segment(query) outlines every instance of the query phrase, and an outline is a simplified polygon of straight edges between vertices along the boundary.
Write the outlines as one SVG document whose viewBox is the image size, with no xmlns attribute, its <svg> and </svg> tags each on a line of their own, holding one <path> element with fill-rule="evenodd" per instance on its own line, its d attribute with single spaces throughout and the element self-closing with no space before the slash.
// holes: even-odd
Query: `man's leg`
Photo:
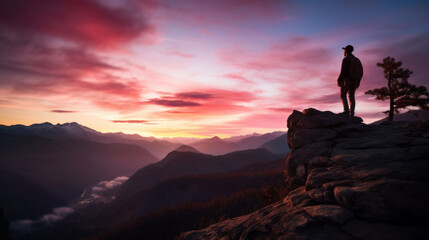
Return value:
<svg viewBox="0 0 429 240">
<path fill-rule="evenodd" d="M 350 115 L 353 116 L 354 116 L 355 110 L 355 104 L 356 106 L 355 99 L 355 93 L 356 89 L 352 86 L 349 90 L 349 94 L 350 108 Z"/>
<path fill-rule="evenodd" d="M 340 94 L 343 106 L 344 112 L 348 114 L 349 112 L 349 110 L 347 98 L 347 94 L 348 90 L 345 85 L 347 84 L 345 82 L 344 84 L 341 88 L 341 90 Z"/>
</svg>

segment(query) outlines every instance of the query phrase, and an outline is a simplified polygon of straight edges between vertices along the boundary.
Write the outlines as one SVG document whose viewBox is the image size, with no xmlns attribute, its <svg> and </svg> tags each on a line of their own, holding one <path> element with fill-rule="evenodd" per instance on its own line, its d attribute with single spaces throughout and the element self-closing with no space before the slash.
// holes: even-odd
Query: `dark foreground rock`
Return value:
<svg viewBox="0 0 429 240">
<path fill-rule="evenodd" d="M 179 239 L 301 239 L 429 239 L 429 209 L 428 205 L 429 193 L 429 121 L 407 122 L 386 122 L 377 126 L 363 125 L 362 119 L 328 112 L 321 112 L 315 109 L 307 109 L 302 112 L 295 111 L 288 119 L 288 140 L 291 151 L 286 160 L 288 176 L 287 183 L 295 188 L 283 200 L 248 215 L 224 221 L 200 230 L 183 233 Z"/>
</svg>

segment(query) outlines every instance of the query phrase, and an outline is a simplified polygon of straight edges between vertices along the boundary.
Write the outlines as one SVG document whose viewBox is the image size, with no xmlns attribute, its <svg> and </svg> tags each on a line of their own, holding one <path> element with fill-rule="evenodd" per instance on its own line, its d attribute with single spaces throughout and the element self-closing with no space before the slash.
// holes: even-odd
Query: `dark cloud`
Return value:
<svg viewBox="0 0 429 240">
<path fill-rule="evenodd" d="M 213 94 L 202 92 L 181 92 L 183 93 L 178 93 L 175 95 L 177 98 L 186 99 L 209 99 L 214 97 Z"/>
<path fill-rule="evenodd" d="M 180 100 L 175 100 L 157 99 L 153 99 L 149 100 L 149 103 L 170 107 L 191 107 L 200 106 L 202 105 L 196 102 L 195 102 Z"/>
<path fill-rule="evenodd" d="M 268 109 L 276 112 L 284 112 L 289 113 L 293 111 L 295 109 L 293 108 L 286 107 L 282 108 L 270 108 Z"/>
<path fill-rule="evenodd" d="M 198 112 L 192 111 L 179 111 L 175 110 L 173 111 L 169 110 L 171 111 L 166 111 L 166 113 L 177 114 L 194 114 Z"/>
<path fill-rule="evenodd" d="M 52 110 L 49 112 L 56 113 L 76 113 L 77 111 L 63 110 Z"/>
<path fill-rule="evenodd" d="M 155 123 L 144 120 L 111 120 L 111 122 L 116 123 L 124 123 L 139 124 L 146 124 L 150 125 L 155 124 Z"/>
</svg>

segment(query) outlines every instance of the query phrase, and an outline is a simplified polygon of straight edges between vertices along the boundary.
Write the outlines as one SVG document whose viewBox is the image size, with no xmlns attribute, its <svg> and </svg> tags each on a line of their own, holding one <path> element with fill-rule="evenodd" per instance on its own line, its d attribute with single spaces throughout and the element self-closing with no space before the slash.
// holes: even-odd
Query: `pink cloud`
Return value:
<svg viewBox="0 0 429 240">
<path fill-rule="evenodd" d="M 15 0 L 2 4 L 0 11 L 0 24 L 7 28 L 33 35 L 47 36 L 99 48 L 116 48 L 123 44 L 135 39 L 143 33 L 154 32 L 154 26 L 148 22 L 146 17 L 143 14 L 142 8 L 135 8 L 134 1 L 127 1 L 130 7 L 120 6 L 111 6 L 103 5 L 101 1 L 88 1 L 84 0 L 62 1 L 53 1 L 43 0 L 35 2 L 30 0 Z M 146 3 L 149 8 L 155 8 L 153 1 L 143 1 L 139 5 Z"/>
<path fill-rule="evenodd" d="M 240 0 L 230 1 L 226 0 L 212 1 L 184 0 L 186 1 L 172 2 L 166 2 L 164 6 L 171 18 L 180 18 L 181 22 L 185 22 L 201 26 L 214 25 L 228 25 L 236 23 L 242 23 L 246 21 L 273 21 L 273 19 L 284 19 L 285 15 L 282 5 L 290 6 L 289 1 L 273 0 L 262 1 L 254 0 Z"/>
<path fill-rule="evenodd" d="M 250 84 L 254 83 L 253 81 L 249 80 L 242 75 L 243 74 L 233 73 L 227 73 L 229 74 L 225 74 L 222 76 L 228 78 L 238 80 L 243 83 Z"/>
<path fill-rule="evenodd" d="M 139 99 L 142 92 L 142 87 L 138 81 L 130 80 L 126 80 L 126 82 L 122 82 L 122 79 L 114 76 L 104 76 L 106 80 L 98 82 L 76 81 L 72 82 L 69 86 L 73 89 L 72 90 L 85 92 L 100 93 L 105 94 L 109 97 L 115 96 L 122 97 L 129 99 Z"/>
<path fill-rule="evenodd" d="M 340 94 L 339 91 L 338 92 L 324 95 L 307 99 L 302 103 L 309 104 L 313 103 L 320 104 L 333 104 L 338 103 L 340 98 Z"/>
<path fill-rule="evenodd" d="M 220 60 L 227 64 L 232 64 L 239 68 L 239 69 L 259 71 L 264 70 L 272 71 L 287 70 L 293 70 L 292 77 L 304 79 L 312 75 L 317 77 L 322 72 L 321 69 L 326 69 L 326 64 L 332 62 L 333 57 L 328 48 L 321 47 L 313 43 L 308 39 L 300 37 L 299 39 L 298 37 L 275 44 L 263 51 L 257 52 L 247 51 L 243 49 L 235 49 L 223 50 L 219 52 L 219 56 Z"/>
<path fill-rule="evenodd" d="M 127 113 L 139 110 L 141 110 L 147 103 L 139 100 L 130 98 L 128 99 L 124 99 L 118 98 L 120 99 L 101 97 L 96 97 L 98 96 L 91 98 L 91 102 L 97 106 L 103 109 L 112 110 L 117 111 L 121 113 Z"/>
<path fill-rule="evenodd" d="M 170 51 L 166 53 L 169 55 L 173 55 L 185 58 L 192 58 L 196 57 L 192 54 L 190 54 L 184 53 L 176 50 L 174 51 Z"/>
<path fill-rule="evenodd" d="M 180 107 L 180 111 L 176 109 L 172 110 L 162 111 L 155 113 L 154 117 L 161 118 L 173 118 L 179 115 L 182 120 L 192 120 L 208 118 L 215 116 L 219 116 L 244 113 L 249 112 L 248 108 L 242 105 L 243 103 L 247 103 L 257 99 L 256 94 L 249 92 L 218 89 L 211 89 L 197 90 L 190 92 L 181 92 L 169 95 L 165 95 L 160 99 L 153 99 L 149 101 L 150 103 L 160 105 L 167 107 Z"/>
<path fill-rule="evenodd" d="M 74 99 L 84 103 L 89 103 L 106 109 L 124 112 L 137 110 L 143 106 L 140 100 L 144 87 L 139 80 L 129 77 L 119 77 L 127 70 L 108 62 L 108 58 L 102 57 L 86 48 L 80 47 L 55 47 L 39 39 L 17 39 L 3 32 L 0 35 L 0 86 L 10 93 L 33 98 L 61 96 L 69 96 L 70 100 Z"/>
<path fill-rule="evenodd" d="M 131 77 L 123 77 L 128 70 L 111 63 L 109 57 L 104 53 L 110 53 L 114 50 L 124 50 L 126 44 L 145 36 L 154 34 L 155 26 L 149 22 L 151 14 L 160 6 L 157 0 L 144 0 L 140 1 L 126 0 L 120 2 L 84 0 L 66 1 L 51 1 L 43 0 L 36 3 L 28 0 L 18 0 L 4 3 L 0 9 L 0 79 L 0 87 L 12 94 L 17 94 L 31 98 L 60 97 L 68 96 L 70 100 L 84 104 L 88 103 L 105 109 L 123 112 L 135 111 L 144 105 L 140 99 L 144 89 L 140 81 Z"/>
<path fill-rule="evenodd" d="M 206 35 L 211 35 L 211 32 L 208 30 L 204 28 L 199 30 L 201 31 L 200 32 Z"/>
<path fill-rule="evenodd" d="M 248 128 L 262 128 L 281 129 L 285 129 L 286 127 L 286 123 L 287 117 L 291 114 L 289 113 L 279 113 L 275 114 L 269 113 L 254 113 L 250 114 L 246 117 L 242 118 L 239 120 L 231 121 L 225 124 L 228 126 L 245 126 Z"/>
</svg>

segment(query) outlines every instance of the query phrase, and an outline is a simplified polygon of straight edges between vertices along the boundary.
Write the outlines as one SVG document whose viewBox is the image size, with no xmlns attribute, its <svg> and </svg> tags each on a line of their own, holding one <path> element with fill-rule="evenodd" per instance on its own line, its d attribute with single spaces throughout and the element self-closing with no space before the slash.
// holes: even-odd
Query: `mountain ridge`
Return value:
<svg viewBox="0 0 429 240">
<path fill-rule="evenodd" d="M 215 136 L 207 139 L 203 139 L 196 142 L 188 145 L 196 149 L 201 152 L 206 154 L 217 155 L 221 155 L 237 151 L 240 149 L 238 145 L 236 143 L 232 142 L 227 142 L 223 140 L 217 136 Z"/>
<path fill-rule="evenodd" d="M 264 149 L 253 149 L 251 150 L 240 151 L 229 153 L 224 155 L 216 156 L 201 153 L 191 152 L 182 152 L 174 151 L 169 153 L 165 158 L 158 162 L 140 169 L 133 175 L 122 185 L 120 190 L 126 192 L 136 192 L 148 188 L 165 179 L 171 178 L 184 175 L 201 174 L 206 174 L 231 171 L 250 164 L 260 161 L 267 161 L 275 159 L 279 157 Z"/>
<path fill-rule="evenodd" d="M 0 125 L 0 140 L 7 140 L 13 138 L 17 138 L 32 135 L 55 139 L 60 139 L 77 138 L 102 143 L 120 143 L 137 145 L 146 149 L 158 158 L 162 158 L 169 152 L 180 146 L 180 144 L 169 142 L 165 140 L 159 140 L 152 137 L 147 138 L 134 134 L 126 134 L 121 132 L 115 133 L 103 133 L 82 125 L 76 122 L 70 122 L 62 124 L 54 124 L 47 122 L 33 125 L 28 126 L 22 125 L 12 125 L 10 126 Z"/>
<path fill-rule="evenodd" d="M 174 151 L 183 152 L 188 152 L 201 153 L 201 152 L 194 148 L 190 146 L 187 145 L 183 145 L 181 146 L 174 150 Z"/>
</svg>

